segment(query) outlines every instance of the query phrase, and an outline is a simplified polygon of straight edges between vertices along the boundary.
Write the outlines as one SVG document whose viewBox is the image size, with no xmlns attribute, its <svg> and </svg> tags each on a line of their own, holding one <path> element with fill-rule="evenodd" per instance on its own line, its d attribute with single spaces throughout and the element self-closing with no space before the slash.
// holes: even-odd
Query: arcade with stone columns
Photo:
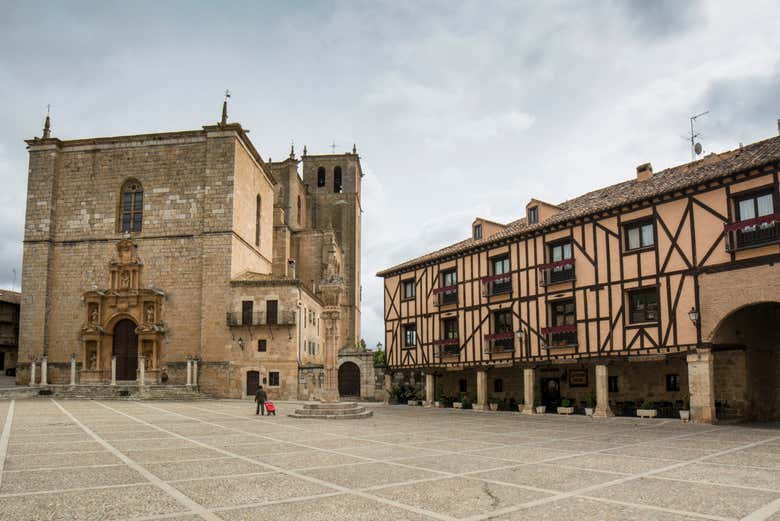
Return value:
<svg viewBox="0 0 780 521">
<path fill-rule="evenodd" d="M 382 270 L 377 275 L 383 279 L 387 362 L 386 389 L 401 382 L 424 381 L 426 404 L 472 406 L 481 410 L 513 410 L 525 413 L 590 414 L 595 417 L 644 415 L 702 422 L 780 420 L 780 184 L 780 137 L 774 137 L 658 172 L 648 163 L 639 165 L 629 179 L 556 204 L 529 197 L 519 218 L 506 224 L 476 217 L 464 240 Z"/>
</svg>

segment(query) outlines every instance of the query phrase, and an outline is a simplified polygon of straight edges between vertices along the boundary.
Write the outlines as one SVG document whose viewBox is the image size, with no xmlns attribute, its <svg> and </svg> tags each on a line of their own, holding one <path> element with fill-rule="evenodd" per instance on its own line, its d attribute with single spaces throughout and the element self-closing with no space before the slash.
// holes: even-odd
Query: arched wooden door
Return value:
<svg viewBox="0 0 780 521">
<path fill-rule="evenodd" d="M 346 362 L 339 367 L 338 376 L 338 388 L 340 396 L 349 396 L 360 397 L 360 369 L 354 362 Z"/>
<path fill-rule="evenodd" d="M 246 396 L 254 396 L 258 390 L 259 384 L 259 371 L 247 371 L 246 390 Z"/>
<path fill-rule="evenodd" d="M 138 339 L 135 332 L 136 326 L 134 322 L 128 319 L 123 319 L 117 323 L 114 329 L 113 344 L 112 354 L 116 357 L 117 373 L 117 380 L 122 380 L 127 381 L 136 380 L 136 373 L 138 366 Z"/>
</svg>

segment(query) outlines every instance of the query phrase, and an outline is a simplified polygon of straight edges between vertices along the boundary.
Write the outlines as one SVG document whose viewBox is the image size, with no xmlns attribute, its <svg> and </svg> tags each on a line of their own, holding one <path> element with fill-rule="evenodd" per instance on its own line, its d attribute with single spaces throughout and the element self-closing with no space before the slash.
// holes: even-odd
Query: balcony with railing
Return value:
<svg viewBox="0 0 780 521">
<path fill-rule="evenodd" d="M 486 352 L 490 354 L 507 353 L 512 353 L 514 350 L 514 342 L 515 334 L 512 332 L 498 332 L 500 333 L 485 334 L 483 338 L 484 338 L 486 345 Z"/>
<path fill-rule="evenodd" d="M 772 214 L 733 223 L 728 223 L 724 224 L 724 231 L 727 235 L 727 250 L 732 251 L 780 243 L 780 213 Z"/>
<path fill-rule="evenodd" d="M 286 326 L 296 325 L 296 311 L 280 311 L 276 313 L 256 312 L 251 313 L 233 312 L 227 312 L 227 325 L 230 327 L 255 326 L 271 326 L 275 325 Z"/>
<path fill-rule="evenodd" d="M 568 324 L 541 328 L 541 333 L 545 338 L 545 348 L 569 347 L 577 346 L 577 328 L 576 324 Z"/>
<path fill-rule="evenodd" d="M 563 260 L 548 263 L 538 266 L 538 268 L 542 275 L 540 281 L 540 285 L 550 285 L 574 281 L 576 277 L 575 272 L 575 264 L 574 259 L 565 259 Z"/>
<path fill-rule="evenodd" d="M 448 338 L 442 339 L 434 340 L 433 344 L 438 350 L 437 354 L 439 358 L 448 357 L 457 357 L 460 353 L 460 343 L 458 338 Z"/>
<path fill-rule="evenodd" d="M 484 296 L 493 296 L 503 294 L 510 294 L 512 290 L 512 280 L 510 274 L 500 274 L 481 278 L 482 287 Z"/>
<path fill-rule="evenodd" d="M 450 286 L 444 286 L 436 288 L 432 292 L 435 298 L 434 304 L 438 306 L 442 306 L 456 304 L 458 303 L 458 285 L 452 285 Z"/>
</svg>

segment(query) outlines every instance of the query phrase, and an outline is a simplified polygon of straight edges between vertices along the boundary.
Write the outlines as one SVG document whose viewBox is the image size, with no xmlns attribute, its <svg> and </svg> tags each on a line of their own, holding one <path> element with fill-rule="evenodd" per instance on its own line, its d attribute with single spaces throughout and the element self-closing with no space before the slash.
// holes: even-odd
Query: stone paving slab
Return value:
<svg viewBox="0 0 780 521">
<path fill-rule="evenodd" d="M 581 417 L 425 409 L 418 407 L 373 405 L 374 417 L 360 422 L 301 422 L 285 417 L 256 417 L 251 402 L 222 400 L 179 402 L 68 401 L 16 400 L 12 417 L 9 401 L 0 401 L 0 430 L 7 421 L 11 430 L 6 452 L 0 455 L 0 520 L 48 521 L 159 521 L 299 519 L 308 521 L 437 519 L 441 521 L 497 519 L 506 520 L 610 520 L 713 521 L 736 520 L 762 509 L 761 520 L 780 521 L 780 428 L 776 426 L 717 426 L 686 424 L 673 420 L 595 419 Z M 294 409 L 294 404 L 282 404 L 283 410 Z"/>
</svg>

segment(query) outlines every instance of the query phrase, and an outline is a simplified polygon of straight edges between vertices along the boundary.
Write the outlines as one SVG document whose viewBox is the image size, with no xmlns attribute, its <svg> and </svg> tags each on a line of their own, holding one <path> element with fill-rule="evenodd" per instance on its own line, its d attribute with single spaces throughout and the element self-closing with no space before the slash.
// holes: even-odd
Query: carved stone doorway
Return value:
<svg viewBox="0 0 780 521">
<path fill-rule="evenodd" d="M 138 338 L 135 332 L 136 324 L 132 321 L 128 319 L 123 319 L 118 322 L 114 328 L 113 345 L 112 353 L 116 358 L 116 366 L 117 380 L 129 381 L 136 380 L 136 372 L 138 368 Z"/>
</svg>

